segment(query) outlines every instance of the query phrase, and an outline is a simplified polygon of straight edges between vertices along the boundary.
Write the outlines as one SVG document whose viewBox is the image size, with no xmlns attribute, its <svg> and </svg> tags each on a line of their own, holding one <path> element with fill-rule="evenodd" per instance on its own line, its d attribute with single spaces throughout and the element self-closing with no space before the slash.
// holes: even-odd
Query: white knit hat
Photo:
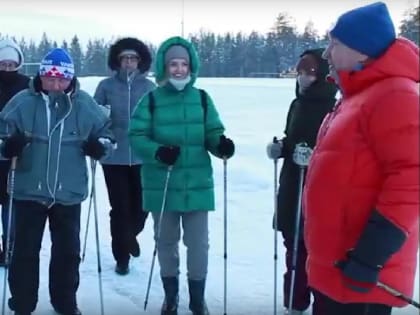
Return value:
<svg viewBox="0 0 420 315">
<path fill-rule="evenodd" d="M 9 39 L 1 39 L 0 42 L 0 61 L 8 60 L 16 62 L 18 66 L 17 69 L 21 68 L 24 63 L 24 57 L 22 52 L 20 48 L 13 40 Z"/>
<path fill-rule="evenodd" d="M 16 64 L 20 65 L 20 59 L 18 51 L 14 48 L 10 46 L 7 46 L 3 48 L 0 48 L 0 61 L 12 61 L 16 62 Z"/>
</svg>

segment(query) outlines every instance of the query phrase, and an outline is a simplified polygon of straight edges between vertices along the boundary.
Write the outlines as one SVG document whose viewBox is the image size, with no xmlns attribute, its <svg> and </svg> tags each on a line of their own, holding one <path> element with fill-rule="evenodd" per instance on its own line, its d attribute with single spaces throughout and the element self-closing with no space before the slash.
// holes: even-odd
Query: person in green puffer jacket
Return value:
<svg viewBox="0 0 420 315">
<path fill-rule="evenodd" d="M 190 308 L 194 315 L 203 315 L 208 313 L 204 297 L 205 282 L 207 273 L 209 241 L 208 236 L 208 212 L 215 209 L 213 173 L 209 152 L 220 158 L 231 158 L 234 153 L 234 144 L 232 140 L 224 136 L 225 129 L 211 98 L 206 92 L 202 101 L 201 91 L 194 87 L 198 73 L 199 63 L 196 51 L 191 43 L 180 37 L 172 37 L 163 42 L 158 50 L 156 58 L 156 75 L 157 89 L 144 96 L 137 106 L 131 119 L 129 135 L 133 151 L 143 158 L 142 184 L 143 188 L 143 208 L 152 213 L 154 221 L 155 238 L 165 296 L 161 314 L 166 315 L 177 314 L 178 300 L 178 286 L 179 264 L 178 245 L 180 238 L 180 227 L 181 219 L 184 232 L 183 241 L 187 248 L 187 264 L 190 299 Z M 161 210 L 166 179 L 171 169 L 165 207 Z"/>
</svg>

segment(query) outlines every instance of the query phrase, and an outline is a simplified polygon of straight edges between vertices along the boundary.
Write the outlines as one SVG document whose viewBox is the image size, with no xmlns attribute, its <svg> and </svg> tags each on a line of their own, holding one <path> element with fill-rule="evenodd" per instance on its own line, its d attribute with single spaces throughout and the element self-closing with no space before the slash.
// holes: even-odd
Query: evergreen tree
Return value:
<svg viewBox="0 0 420 315">
<path fill-rule="evenodd" d="M 400 35 L 409 39 L 416 43 L 418 45 L 420 45 L 419 35 L 420 21 L 420 6 L 416 6 L 418 7 L 411 9 L 413 10 L 406 12 L 405 17 L 402 21 L 400 27 Z"/>
<path fill-rule="evenodd" d="M 38 60 L 42 60 L 43 57 L 53 48 L 53 44 L 51 42 L 48 38 L 45 32 L 43 34 L 40 42 L 37 49 Z"/>
<path fill-rule="evenodd" d="M 83 54 L 78 37 L 75 34 L 71 41 L 70 46 L 68 51 L 72 58 L 74 65 L 76 75 L 79 76 L 84 75 L 83 62 L 84 57 Z"/>
</svg>

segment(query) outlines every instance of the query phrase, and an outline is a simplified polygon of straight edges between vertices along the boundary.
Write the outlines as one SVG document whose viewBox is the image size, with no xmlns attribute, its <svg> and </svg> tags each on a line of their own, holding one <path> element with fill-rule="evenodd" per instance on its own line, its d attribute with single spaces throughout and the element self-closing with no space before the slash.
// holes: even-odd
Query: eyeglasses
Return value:
<svg viewBox="0 0 420 315">
<path fill-rule="evenodd" d="M 0 64 L 0 70 L 12 71 L 16 69 L 18 65 L 17 64 L 16 62 L 10 61 L 1 61 Z"/>
<path fill-rule="evenodd" d="M 139 57 L 135 55 L 125 55 L 121 57 L 121 61 L 131 61 L 131 60 L 135 61 L 139 61 Z"/>
</svg>

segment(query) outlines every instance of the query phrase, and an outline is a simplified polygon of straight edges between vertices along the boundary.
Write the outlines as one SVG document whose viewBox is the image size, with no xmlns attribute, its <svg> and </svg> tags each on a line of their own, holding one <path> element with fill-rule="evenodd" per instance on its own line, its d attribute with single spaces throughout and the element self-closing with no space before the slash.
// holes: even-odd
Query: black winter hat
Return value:
<svg viewBox="0 0 420 315">
<path fill-rule="evenodd" d="M 108 65 L 111 70 L 118 70 L 120 67 L 120 59 L 119 55 L 125 50 L 132 50 L 136 51 L 140 59 L 138 66 L 139 71 L 143 73 L 148 71 L 150 69 L 152 58 L 150 51 L 146 44 L 139 40 L 135 38 L 130 37 L 126 37 L 118 40 L 112 45 L 109 50 L 108 61 Z"/>
</svg>

